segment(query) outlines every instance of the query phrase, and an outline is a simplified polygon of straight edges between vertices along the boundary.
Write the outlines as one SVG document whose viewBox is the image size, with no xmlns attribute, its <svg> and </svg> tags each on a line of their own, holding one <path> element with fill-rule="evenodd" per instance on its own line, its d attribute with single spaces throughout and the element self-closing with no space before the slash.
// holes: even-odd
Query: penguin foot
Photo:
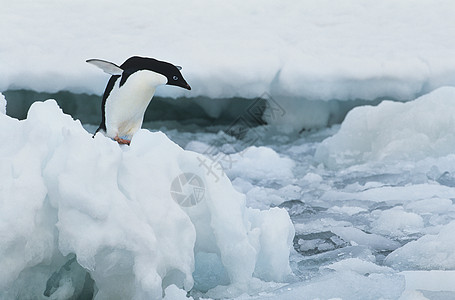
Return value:
<svg viewBox="0 0 455 300">
<path fill-rule="evenodd" d="M 117 136 L 113 139 L 116 141 L 120 144 L 125 144 L 130 145 L 130 142 L 132 141 L 125 139 L 121 138 Z"/>
</svg>

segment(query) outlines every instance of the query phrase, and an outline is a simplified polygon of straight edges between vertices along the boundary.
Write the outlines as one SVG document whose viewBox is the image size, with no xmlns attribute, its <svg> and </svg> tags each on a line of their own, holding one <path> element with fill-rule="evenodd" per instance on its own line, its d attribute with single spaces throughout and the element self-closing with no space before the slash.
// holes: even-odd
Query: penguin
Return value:
<svg viewBox="0 0 455 300">
<path fill-rule="evenodd" d="M 127 59 L 124 63 L 119 66 L 111 62 L 98 59 L 88 59 L 86 62 L 96 66 L 111 75 L 104 92 L 102 100 L 102 117 L 101 124 L 94 134 L 101 132 L 106 136 L 112 138 L 120 144 L 125 144 L 129 145 L 134 134 L 141 128 L 145 112 L 154 95 L 156 88 L 161 85 L 172 85 L 191 90 L 191 88 L 182 75 L 180 71 L 182 68 L 167 62 L 157 60 L 153 58 L 134 56 Z"/>
</svg>

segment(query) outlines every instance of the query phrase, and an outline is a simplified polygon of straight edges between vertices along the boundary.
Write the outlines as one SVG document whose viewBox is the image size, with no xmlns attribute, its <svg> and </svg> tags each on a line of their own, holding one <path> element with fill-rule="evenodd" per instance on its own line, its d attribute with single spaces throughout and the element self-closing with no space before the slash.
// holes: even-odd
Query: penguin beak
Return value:
<svg viewBox="0 0 455 300">
<path fill-rule="evenodd" d="M 183 79 L 176 82 L 174 81 L 168 81 L 167 85 L 171 85 L 183 88 L 189 90 L 191 90 L 191 88 L 189 84 L 182 78 Z"/>
</svg>

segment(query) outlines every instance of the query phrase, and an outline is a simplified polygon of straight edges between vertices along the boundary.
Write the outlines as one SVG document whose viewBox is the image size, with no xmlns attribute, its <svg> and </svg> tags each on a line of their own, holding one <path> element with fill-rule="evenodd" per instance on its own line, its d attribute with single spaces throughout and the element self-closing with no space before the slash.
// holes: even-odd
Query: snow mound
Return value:
<svg viewBox="0 0 455 300">
<path fill-rule="evenodd" d="M 415 241 L 410 242 L 389 254 L 385 261 L 386 265 L 399 270 L 451 270 L 455 269 L 455 240 L 454 236 L 455 226 L 455 222 L 453 221 L 443 227 L 437 235 L 426 235 Z"/>
<path fill-rule="evenodd" d="M 262 211 L 245 208 L 245 196 L 235 191 L 227 177 L 223 176 L 216 180 L 200 166 L 201 155 L 190 151 L 185 151 L 160 132 L 139 131 L 134 137 L 130 147 L 122 146 L 99 134 L 93 138 L 83 128 L 79 122 L 64 114 L 53 100 L 33 103 L 26 120 L 19 121 L 0 113 L 0 138 L 8 142 L 0 148 L 0 263 L 0 299 L 24 299 L 43 294 L 65 297 L 77 296 L 91 280 L 96 299 L 160 299 L 166 287 L 174 285 L 187 291 L 204 282 L 206 290 L 221 290 L 220 284 L 243 294 L 251 282 L 263 281 L 283 281 L 290 274 L 289 253 L 294 233 L 294 229 L 286 211 L 278 208 Z M 182 294 L 171 288 L 172 294 Z"/>
<path fill-rule="evenodd" d="M 172 4 L 137 0 L 130 2 L 101 0 L 91 4 L 89 10 L 85 0 L 76 0 L 60 5 L 48 0 L 37 0 L 32 7 L 25 1 L 10 1 L 0 9 L 0 23 L 2 70 L 0 77 L 0 90 L 24 88 L 45 91 L 69 90 L 75 92 L 102 93 L 106 82 L 106 75 L 85 63 L 87 58 L 102 58 L 119 64 L 132 55 L 151 56 L 183 66 L 183 73 L 192 88 L 191 93 L 182 89 L 168 87 L 157 90 L 157 95 L 177 97 L 184 95 L 191 97 L 202 95 L 213 98 L 245 97 L 254 98 L 265 92 L 278 96 L 293 98 L 288 108 L 297 106 L 302 100 L 361 99 L 371 100 L 387 96 L 397 99 L 412 99 L 416 95 L 444 85 L 455 85 L 455 75 L 453 2 L 449 0 L 439 0 L 436 6 L 432 1 L 416 0 L 414 5 L 404 2 L 391 0 L 377 1 L 351 0 L 346 3 L 335 4 L 330 1 L 288 1 L 281 3 L 275 1 L 249 2 L 238 0 L 220 3 L 193 2 L 190 9 L 175 9 L 188 5 L 186 0 L 173 0 Z M 328 118 L 327 109 L 318 110 L 317 116 Z M 311 123 L 321 124 L 308 113 Z M 82 15 L 85 21 L 79 22 Z"/>
<path fill-rule="evenodd" d="M 316 159 L 330 167 L 355 165 L 371 161 L 419 160 L 428 157 L 441 157 L 453 153 L 453 146 L 455 142 L 455 134 L 453 130 L 455 123 L 455 87 L 445 87 L 436 90 L 411 102 L 403 103 L 384 101 L 376 107 L 368 106 L 358 107 L 349 112 L 338 133 L 322 142 L 318 147 L 315 155 Z"/>
</svg>

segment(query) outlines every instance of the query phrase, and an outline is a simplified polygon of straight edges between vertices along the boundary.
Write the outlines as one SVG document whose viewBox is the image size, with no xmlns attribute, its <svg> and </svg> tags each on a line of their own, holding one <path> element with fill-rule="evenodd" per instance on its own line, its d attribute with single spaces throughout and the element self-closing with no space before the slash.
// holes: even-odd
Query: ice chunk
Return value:
<svg viewBox="0 0 455 300">
<path fill-rule="evenodd" d="M 436 179 L 437 182 L 443 185 L 445 185 L 451 187 L 455 187 L 455 179 L 453 175 L 450 172 L 446 171 L 440 176 Z"/>
<path fill-rule="evenodd" d="M 163 300 L 191 300 L 194 298 L 192 297 L 187 298 L 187 294 L 184 290 L 180 289 L 175 285 L 169 285 L 165 290 L 165 298 L 164 296 Z"/>
<path fill-rule="evenodd" d="M 271 206 L 276 206 L 281 204 L 284 200 L 276 189 L 255 186 L 249 190 L 246 194 L 247 198 L 247 203 L 249 207 L 263 209 L 267 208 Z"/>
<path fill-rule="evenodd" d="M 366 106 L 356 108 L 349 112 L 338 133 L 322 142 L 318 147 L 315 155 L 316 159 L 331 167 L 342 166 L 364 163 L 370 161 L 409 160 L 413 161 L 422 159 L 430 156 L 439 157 L 453 153 L 453 145 L 455 141 L 455 135 L 453 131 L 453 124 L 455 124 L 455 87 L 445 87 L 434 91 L 411 102 L 403 103 L 385 101 L 376 107 Z"/>
<path fill-rule="evenodd" d="M 413 184 L 415 185 L 403 186 L 383 186 L 375 187 L 361 191 L 355 191 L 355 192 L 343 190 L 330 190 L 324 193 L 321 197 L 324 201 L 347 200 L 353 200 L 351 199 L 366 201 L 383 202 L 381 201 L 390 202 L 400 201 L 403 202 L 412 202 L 418 200 L 423 200 L 435 197 L 442 198 L 450 198 L 455 197 L 455 189 L 445 186 L 437 184 Z"/>
<path fill-rule="evenodd" d="M 444 226 L 437 235 L 426 235 L 415 241 L 410 242 L 394 251 L 386 257 L 385 262 L 387 265 L 399 270 L 430 270 L 434 269 L 441 270 L 449 270 L 455 268 L 455 240 L 454 235 L 455 227 L 455 223 L 454 221 Z"/>
<path fill-rule="evenodd" d="M 323 180 L 323 178 L 318 174 L 312 173 L 310 172 L 306 174 L 305 175 L 302 179 L 307 183 L 310 184 L 314 184 L 316 185 L 322 182 Z"/>
<path fill-rule="evenodd" d="M 368 275 L 372 273 L 394 273 L 395 271 L 391 268 L 384 266 L 379 266 L 373 262 L 367 261 L 357 258 L 348 258 L 343 260 L 342 260 L 323 267 L 322 268 L 332 269 L 336 271 L 352 271 L 357 273 L 361 275 Z"/>
<path fill-rule="evenodd" d="M 353 242 L 359 245 L 367 246 L 377 250 L 393 250 L 397 249 L 400 245 L 399 243 L 391 240 L 379 235 L 375 234 L 369 234 L 359 229 L 352 227 L 334 227 L 331 231 L 340 237 L 344 240 L 349 242 Z"/>
<path fill-rule="evenodd" d="M 428 298 L 424 296 L 421 292 L 415 290 L 411 290 L 411 291 L 408 290 L 404 292 L 403 293 L 400 297 L 399 300 L 429 300 Z"/>
<path fill-rule="evenodd" d="M 294 237 L 294 228 L 286 211 L 280 208 L 272 208 L 266 211 L 262 211 L 255 209 L 248 209 L 248 216 L 253 229 L 252 233 L 256 232 L 259 236 L 256 245 L 260 245 L 260 249 L 257 249 L 257 262 L 254 273 L 257 277 L 270 281 L 283 281 L 284 278 L 292 272 L 288 264 L 288 257 L 282 254 L 288 251 Z"/>
<path fill-rule="evenodd" d="M 297 234 L 294 239 L 294 249 L 305 256 L 313 255 L 322 253 L 347 246 L 348 245 L 344 240 L 340 238 L 332 232 L 327 231 L 325 232 L 321 232 L 306 234 Z"/>
<path fill-rule="evenodd" d="M 11 285 L 23 269 L 51 259 L 55 240 L 53 229 L 57 216 L 48 202 L 47 197 L 48 190 L 42 175 L 42 165 L 48 158 L 48 153 L 54 148 L 48 144 L 55 143 L 55 134 L 58 130 L 40 123 L 38 118 L 30 117 L 36 122 L 20 122 L 0 113 L 0 139 L 9 143 L 3 143 L 0 149 L 0 176 L 1 180 L 0 195 L 0 290 L 4 290 L 7 286 Z M 63 116 L 61 111 L 50 101 L 45 105 L 54 107 L 56 123 L 68 118 L 72 120 L 70 116 Z M 53 120 L 52 113 L 42 115 L 42 119 Z"/>
<path fill-rule="evenodd" d="M 253 299 L 274 299 L 287 300 L 302 299 L 302 294 L 307 299 L 398 299 L 404 291 L 405 282 L 402 275 L 391 273 L 378 273 L 365 276 L 353 271 L 341 271 L 337 272 L 332 272 L 309 282 L 304 282 L 286 286 L 276 291 L 270 295 L 262 295 L 258 297 L 253 297 Z"/>
<path fill-rule="evenodd" d="M 328 209 L 328 212 L 346 214 L 350 216 L 363 212 L 366 212 L 367 210 L 363 208 L 359 207 L 347 206 L 338 207 L 340 206 L 333 206 Z"/>
<path fill-rule="evenodd" d="M 229 155 L 229 160 L 222 161 L 225 170 L 229 177 L 233 178 L 240 176 L 243 178 L 248 178 L 254 180 L 281 180 L 279 181 L 289 180 L 293 178 L 292 170 L 295 165 L 294 161 L 289 158 L 281 156 L 272 149 L 265 147 L 250 146 L 240 153 Z"/>
<path fill-rule="evenodd" d="M 407 212 L 401 207 L 394 207 L 394 208 L 386 210 L 379 212 L 379 216 L 372 224 L 372 231 L 376 233 L 382 234 L 395 237 L 405 237 L 419 232 L 424 226 L 423 218 L 419 215 L 415 213 L 411 212 Z"/>
<path fill-rule="evenodd" d="M 451 270 L 433 270 L 429 271 L 404 271 L 400 273 L 405 276 L 406 282 L 406 289 L 410 290 L 414 290 L 418 289 L 420 290 L 435 291 L 448 291 L 455 292 L 455 286 L 452 284 L 455 280 L 455 271 Z"/>
<path fill-rule="evenodd" d="M 298 216 L 302 214 L 315 214 L 322 211 L 327 210 L 321 207 L 314 207 L 307 204 L 299 200 L 291 200 L 283 203 L 278 206 L 284 208 L 285 208 L 291 216 Z"/>
<path fill-rule="evenodd" d="M 253 208 L 266 209 L 272 206 L 281 206 L 282 203 L 289 199 L 296 199 L 300 198 L 301 192 L 301 188 L 293 184 L 287 185 L 279 189 L 274 188 L 270 188 L 259 186 L 253 185 L 250 181 L 242 179 L 241 177 L 236 177 L 232 182 L 234 187 L 239 191 L 246 194 L 247 198 L 247 206 Z M 288 211 L 291 215 L 291 212 L 285 207 Z"/>
<path fill-rule="evenodd" d="M 193 287 L 195 277 L 203 278 L 205 271 L 218 269 L 222 273 L 210 288 L 214 287 L 211 294 L 217 297 L 217 290 L 232 289 L 242 294 L 251 286 L 261 286 L 261 281 L 283 281 L 290 273 L 289 256 L 294 230 L 286 210 L 278 208 L 262 211 L 245 208 L 245 196 L 235 191 L 226 175 L 215 179 L 200 166 L 201 154 L 183 150 L 160 132 L 139 131 L 134 137 L 130 147 L 122 146 L 102 135 L 92 137 L 79 123 L 61 111 L 54 101 L 33 103 L 26 120 L 20 122 L 5 115 L 0 114 L 1 138 L 10 142 L 0 148 L 0 176 L 2 180 L 0 206 L 0 299 L 17 292 L 16 279 L 31 281 L 27 293 L 39 295 L 44 293 L 58 297 L 76 297 L 86 283 L 87 271 L 93 280 L 92 291 L 96 291 L 95 299 L 118 298 L 126 299 L 137 298 L 160 299 L 165 288 L 174 285 L 187 291 Z M 61 255 L 76 256 L 76 261 L 65 262 Z M 167 294 L 184 295 L 172 286 Z M 68 268 L 70 273 L 79 272 L 78 278 L 65 274 Z M 185 202 L 187 196 L 195 201 Z"/>
<path fill-rule="evenodd" d="M 304 223 L 296 223 L 295 226 L 296 232 L 300 234 L 310 234 L 316 232 L 324 232 L 329 231 L 333 228 L 336 227 L 343 227 L 352 226 L 352 223 L 351 223 L 347 221 L 341 221 L 335 220 L 331 218 L 315 218 L 317 219 Z"/>
<path fill-rule="evenodd" d="M 450 199 L 442 198 L 438 198 L 434 197 L 434 198 L 420 200 L 411 202 L 405 205 L 405 208 L 413 211 L 420 214 L 439 213 L 441 214 L 447 212 L 451 211 L 455 211 L 455 207 Z"/>
</svg>

